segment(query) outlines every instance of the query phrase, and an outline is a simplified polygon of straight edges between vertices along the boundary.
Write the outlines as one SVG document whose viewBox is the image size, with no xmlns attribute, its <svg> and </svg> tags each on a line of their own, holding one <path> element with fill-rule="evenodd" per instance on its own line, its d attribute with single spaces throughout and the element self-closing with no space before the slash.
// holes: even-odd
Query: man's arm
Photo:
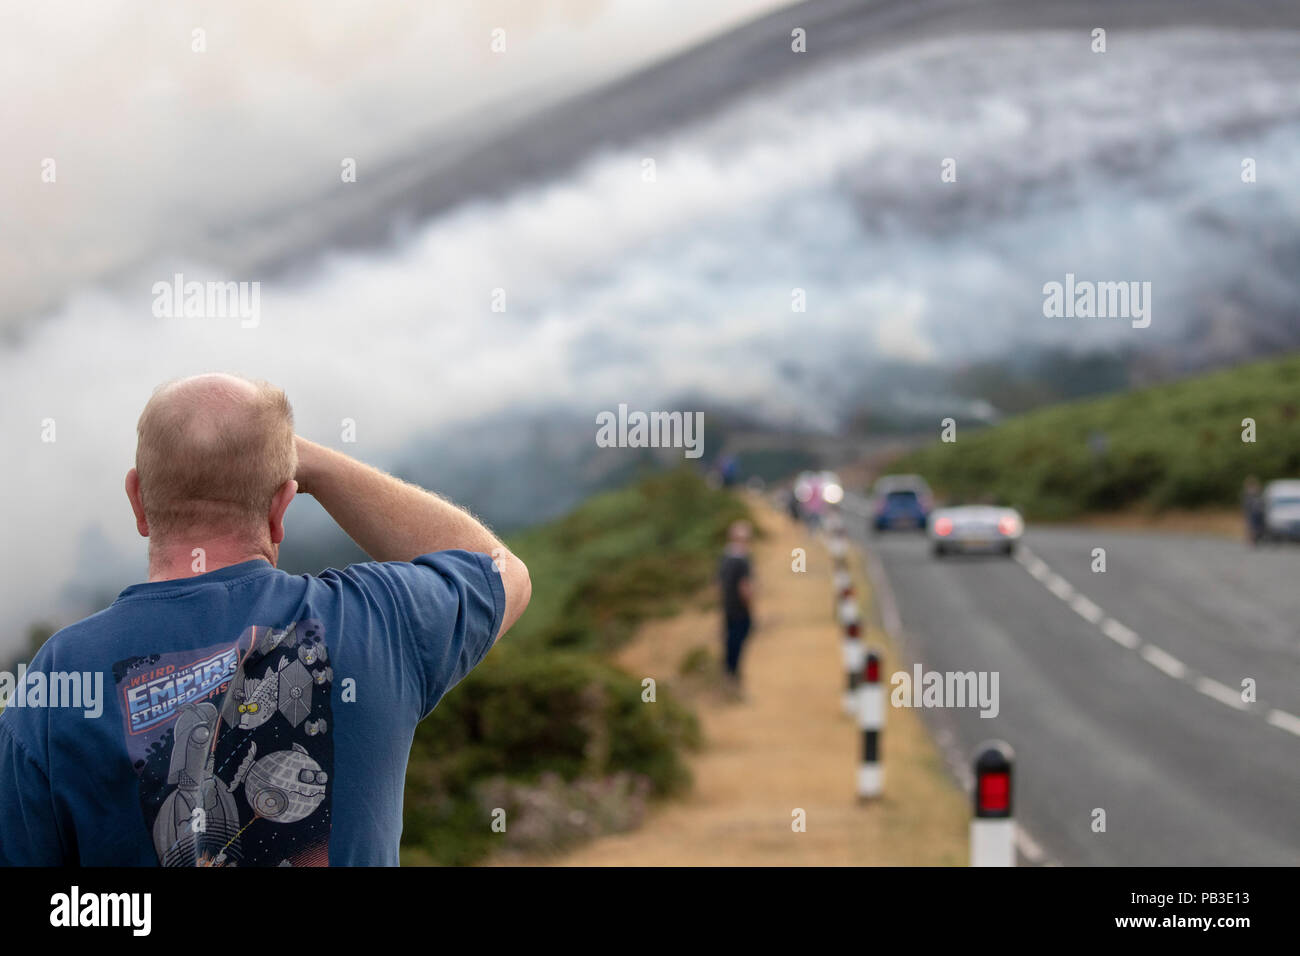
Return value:
<svg viewBox="0 0 1300 956">
<path fill-rule="evenodd" d="M 430 552 L 459 549 L 491 555 L 501 575 L 506 601 L 499 638 L 516 622 L 526 607 L 531 595 L 531 583 L 525 563 L 512 555 L 495 535 L 469 513 L 438 496 L 331 449 L 297 437 L 298 469 L 295 476 L 299 491 L 313 496 L 351 538 L 375 561 L 408 561 Z"/>
</svg>

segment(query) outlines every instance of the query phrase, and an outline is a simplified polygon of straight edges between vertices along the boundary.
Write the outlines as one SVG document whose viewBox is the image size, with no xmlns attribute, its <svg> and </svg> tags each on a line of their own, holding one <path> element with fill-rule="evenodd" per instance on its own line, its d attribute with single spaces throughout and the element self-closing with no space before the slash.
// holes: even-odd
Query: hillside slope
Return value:
<svg viewBox="0 0 1300 956">
<path fill-rule="evenodd" d="M 1231 506 L 1237 502 L 1244 479 L 1253 474 L 1262 481 L 1300 475 L 1300 356 L 1294 355 L 1099 399 L 1062 404 L 1030 413 L 985 430 L 961 429 L 954 443 L 938 442 L 891 462 L 890 471 L 922 473 L 947 499 L 969 501 L 992 497 L 1020 508 L 1031 518 L 1062 519 L 1084 514 L 1133 508 L 1153 510 Z M 1243 419 L 1254 419 L 1255 442 L 1243 441 Z"/>
</svg>

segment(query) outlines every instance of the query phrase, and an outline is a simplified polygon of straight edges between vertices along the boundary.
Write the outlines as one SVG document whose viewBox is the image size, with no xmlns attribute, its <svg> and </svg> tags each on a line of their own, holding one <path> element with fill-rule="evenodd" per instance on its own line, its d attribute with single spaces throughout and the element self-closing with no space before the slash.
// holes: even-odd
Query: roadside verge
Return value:
<svg viewBox="0 0 1300 956">
<path fill-rule="evenodd" d="M 676 617 L 649 622 L 615 657 L 616 664 L 638 679 L 650 676 L 696 707 L 706 744 L 689 762 L 695 783 L 686 797 L 656 807 L 638 830 L 599 838 L 560 857 L 496 862 L 573 865 L 963 865 L 967 862 L 969 814 L 965 795 L 953 783 L 916 713 L 888 707 L 882 749 L 885 772 L 884 797 L 859 805 L 854 791 L 861 733 L 841 708 L 844 677 L 839 632 L 833 613 L 831 561 L 821 541 L 755 497 L 750 503 L 764 533 L 755 546 L 756 624 L 743 660 L 747 698 L 740 702 L 725 701 L 714 678 L 720 643 L 718 613 L 710 595 L 703 596 Z M 886 636 L 872 628 L 866 642 L 883 650 L 885 675 L 895 670 L 899 657 Z M 869 593 L 858 555 L 853 555 L 853 574 L 864 604 Z M 792 571 L 792 552 L 799 547 L 807 552 L 807 571 Z M 795 831 L 796 810 L 806 816 L 806 832 Z"/>
</svg>

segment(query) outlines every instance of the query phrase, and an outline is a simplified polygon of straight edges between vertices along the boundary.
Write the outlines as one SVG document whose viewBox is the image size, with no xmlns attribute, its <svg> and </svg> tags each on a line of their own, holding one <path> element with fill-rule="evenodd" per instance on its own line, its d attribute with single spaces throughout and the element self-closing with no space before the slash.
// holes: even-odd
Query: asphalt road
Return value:
<svg viewBox="0 0 1300 956">
<path fill-rule="evenodd" d="M 909 672 L 914 662 L 936 671 L 998 671 L 1001 712 L 989 719 L 972 709 L 929 709 L 923 714 L 956 767 L 966 766 L 981 740 L 1003 738 L 1016 750 L 1016 818 L 1024 830 L 1021 862 L 1073 865 L 1295 865 L 1300 862 L 1300 548 L 1272 547 L 1255 551 L 1227 539 L 1083 529 L 1029 529 L 1018 559 L 974 556 L 934 560 L 922 536 L 901 533 L 869 537 L 863 519 L 850 514 L 849 533 L 873 555 L 881 611 L 901 631 Z M 1106 572 L 1091 570 L 1093 548 L 1106 549 Z M 1242 680 L 1256 681 L 1257 702 L 1241 701 Z M 1105 810 L 1106 832 L 1092 830 L 1096 808 Z M 865 505 L 856 498 L 846 502 L 846 512 Z"/>
</svg>

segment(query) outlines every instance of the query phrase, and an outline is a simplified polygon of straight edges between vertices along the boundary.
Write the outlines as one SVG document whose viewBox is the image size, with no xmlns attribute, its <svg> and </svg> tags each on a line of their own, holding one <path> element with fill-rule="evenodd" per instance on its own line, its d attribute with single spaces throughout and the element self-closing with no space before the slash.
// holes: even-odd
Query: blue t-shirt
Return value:
<svg viewBox="0 0 1300 956">
<path fill-rule="evenodd" d="M 488 554 L 444 550 L 404 562 L 362 563 L 316 576 L 287 574 L 259 558 L 190 578 L 132 585 L 108 608 L 53 635 L 39 651 L 0 717 L 0 865 L 397 865 L 405 774 L 416 725 L 489 651 L 503 619 L 505 590 Z"/>
</svg>

